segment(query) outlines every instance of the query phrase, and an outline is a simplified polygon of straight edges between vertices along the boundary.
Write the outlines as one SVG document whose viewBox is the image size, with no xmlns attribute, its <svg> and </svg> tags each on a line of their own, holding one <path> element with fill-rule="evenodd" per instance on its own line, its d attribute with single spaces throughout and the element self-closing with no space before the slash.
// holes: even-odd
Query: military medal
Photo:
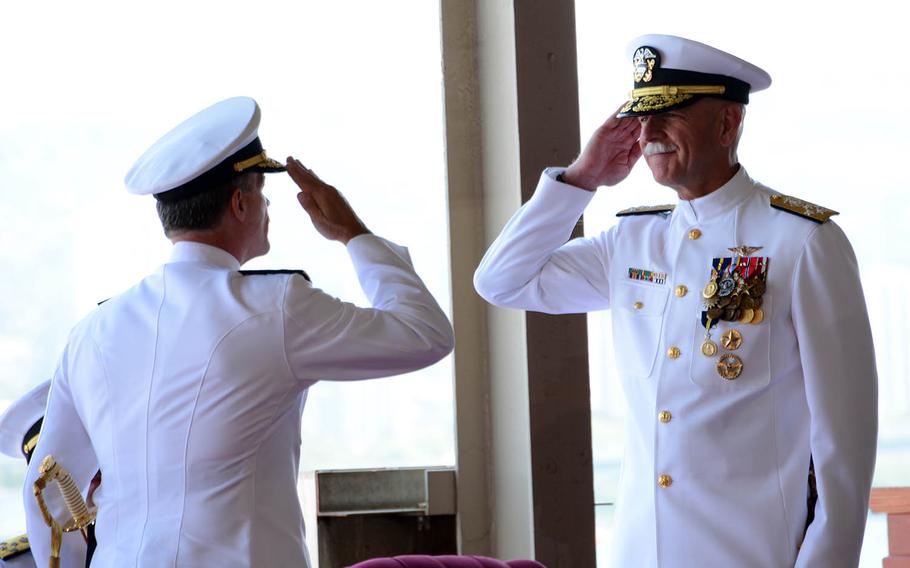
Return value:
<svg viewBox="0 0 910 568">
<path fill-rule="evenodd" d="M 733 354 L 727 353 L 721 356 L 716 365 L 717 372 L 723 379 L 731 381 L 734 380 L 740 376 L 743 369 L 743 363 L 741 358 Z"/>
<path fill-rule="evenodd" d="M 711 330 L 712 322 L 710 318 L 706 325 L 706 335 L 704 340 L 701 346 L 701 352 L 707 357 L 713 357 L 717 352 L 717 344 L 711 340 Z"/>
<path fill-rule="evenodd" d="M 736 281 L 731 277 L 725 277 L 720 281 L 718 285 L 719 289 L 718 291 L 718 295 L 723 298 L 731 295 L 736 287 Z"/>
<path fill-rule="evenodd" d="M 703 291 L 703 298 L 708 299 L 713 298 L 718 291 L 718 286 L 716 282 L 712 280 L 705 287 Z"/>
<path fill-rule="evenodd" d="M 722 334 L 721 342 L 725 349 L 732 351 L 737 349 L 742 345 L 743 339 L 742 335 L 737 329 L 729 329 Z"/>
<path fill-rule="evenodd" d="M 763 322 L 762 297 L 766 289 L 767 270 L 770 259 L 763 257 L 751 257 L 750 254 L 762 248 L 753 246 L 740 246 L 729 249 L 739 256 L 713 259 L 710 278 L 704 287 L 702 294 L 705 309 L 702 313 L 702 323 L 707 329 L 707 322 L 725 321 L 753 325 Z M 710 347 L 704 347 L 703 353 L 710 351 Z"/>
<path fill-rule="evenodd" d="M 710 339 L 710 337 L 706 337 L 704 341 L 701 346 L 701 352 L 707 357 L 713 357 L 717 352 L 717 344 Z"/>
</svg>

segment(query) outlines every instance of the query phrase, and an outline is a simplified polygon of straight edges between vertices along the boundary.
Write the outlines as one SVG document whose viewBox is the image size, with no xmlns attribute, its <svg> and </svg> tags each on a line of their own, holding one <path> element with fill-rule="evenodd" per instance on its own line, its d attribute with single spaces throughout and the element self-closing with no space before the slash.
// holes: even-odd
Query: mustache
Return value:
<svg viewBox="0 0 910 568">
<path fill-rule="evenodd" d="M 673 144 L 666 144 L 655 142 L 648 142 L 643 149 L 643 155 L 648 156 L 656 154 L 667 153 L 676 151 L 679 148 Z"/>
</svg>

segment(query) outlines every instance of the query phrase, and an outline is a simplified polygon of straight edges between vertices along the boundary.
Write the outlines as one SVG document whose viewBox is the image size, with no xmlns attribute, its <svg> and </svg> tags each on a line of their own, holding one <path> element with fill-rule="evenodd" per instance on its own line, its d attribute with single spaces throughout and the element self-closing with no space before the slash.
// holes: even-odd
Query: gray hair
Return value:
<svg viewBox="0 0 910 568">
<path fill-rule="evenodd" d="M 236 189 L 246 192 L 253 191 L 256 186 L 256 173 L 250 172 L 233 179 L 229 182 L 205 192 L 175 201 L 158 200 L 156 204 L 157 212 L 166 236 L 171 237 L 184 231 L 213 229 L 217 226 L 228 207 L 231 197 Z"/>
</svg>

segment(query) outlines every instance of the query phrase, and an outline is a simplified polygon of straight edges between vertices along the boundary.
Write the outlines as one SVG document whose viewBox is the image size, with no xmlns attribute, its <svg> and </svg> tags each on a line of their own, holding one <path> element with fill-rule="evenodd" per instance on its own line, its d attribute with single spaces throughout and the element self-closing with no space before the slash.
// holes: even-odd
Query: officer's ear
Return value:
<svg viewBox="0 0 910 568">
<path fill-rule="evenodd" d="M 725 147 L 730 147 L 735 144 L 738 138 L 744 115 L 744 109 L 742 105 L 734 103 L 728 103 L 723 105 L 721 112 L 721 118 L 720 125 L 721 129 L 720 138 L 721 144 Z"/>
<path fill-rule="evenodd" d="M 234 217 L 243 222 L 249 210 L 249 203 L 247 203 L 247 194 L 238 186 L 233 189 L 230 200 L 229 211 Z"/>
</svg>

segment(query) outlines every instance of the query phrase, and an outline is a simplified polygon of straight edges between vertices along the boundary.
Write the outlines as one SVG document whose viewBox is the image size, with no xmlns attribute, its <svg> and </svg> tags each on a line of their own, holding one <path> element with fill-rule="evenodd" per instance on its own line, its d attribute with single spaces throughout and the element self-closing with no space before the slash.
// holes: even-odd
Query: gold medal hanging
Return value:
<svg viewBox="0 0 910 568">
<path fill-rule="evenodd" d="M 706 335 L 701 347 L 701 351 L 705 357 L 713 357 L 717 353 L 718 347 L 716 343 L 711 338 L 711 329 L 713 322 L 711 318 L 709 317 L 706 324 Z"/>
<path fill-rule="evenodd" d="M 701 347 L 701 352 L 707 357 L 713 357 L 717 352 L 717 344 L 710 339 L 711 338 L 706 338 Z"/>
<path fill-rule="evenodd" d="M 718 284 L 713 280 L 707 283 L 703 290 L 703 298 L 707 299 L 711 299 L 717 294 L 718 290 Z"/>
</svg>

